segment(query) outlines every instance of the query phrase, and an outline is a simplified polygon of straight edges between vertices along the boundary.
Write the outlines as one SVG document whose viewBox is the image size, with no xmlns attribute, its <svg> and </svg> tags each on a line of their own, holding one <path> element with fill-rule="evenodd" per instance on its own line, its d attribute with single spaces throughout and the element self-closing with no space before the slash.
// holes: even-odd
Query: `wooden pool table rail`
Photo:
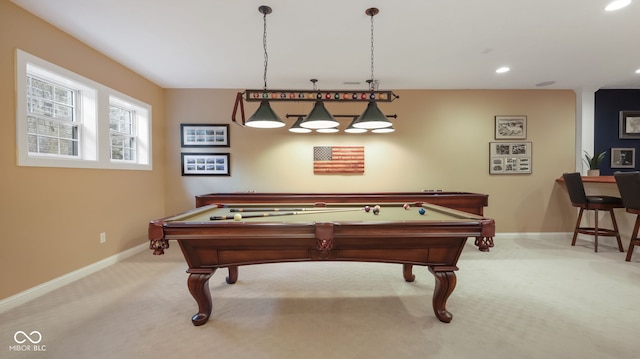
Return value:
<svg viewBox="0 0 640 359">
<path fill-rule="evenodd" d="M 211 204 L 220 203 L 323 203 L 329 204 L 334 203 L 364 203 L 381 204 L 387 202 L 426 202 L 482 216 L 484 207 L 488 207 L 488 195 L 484 194 L 463 192 L 422 191 L 424 192 L 387 192 L 365 193 L 308 193 L 248 192 L 214 193 L 199 195 L 195 197 L 196 208 Z"/>
</svg>

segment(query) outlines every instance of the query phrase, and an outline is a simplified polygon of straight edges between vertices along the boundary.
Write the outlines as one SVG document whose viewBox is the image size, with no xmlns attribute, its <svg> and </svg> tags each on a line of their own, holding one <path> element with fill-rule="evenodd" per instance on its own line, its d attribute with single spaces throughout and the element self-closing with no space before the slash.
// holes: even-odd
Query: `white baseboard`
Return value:
<svg viewBox="0 0 640 359">
<path fill-rule="evenodd" d="M 65 285 L 89 275 L 134 255 L 150 248 L 147 242 L 119 253 L 87 266 L 26 290 L 10 297 L 0 300 L 0 314 L 12 309 L 18 306 L 48 293 Z"/>
<path fill-rule="evenodd" d="M 534 239 L 549 238 L 557 238 L 566 239 L 570 240 L 573 236 L 573 232 L 548 232 L 526 233 L 519 233 L 513 232 L 515 233 L 496 233 L 495 238 L 505 238 L 503 239 L 512 238 Z"/>
<path fill-rule="evenodd" d="M 495 239 L 511 239 L 515 238 L 530 239 L 534 240 L 537 239 L 562 239 L 567 241 L 567 243 L 570 243 L 573 236 L 573 232 L 546 232 L 542 233 L 496 233 Z M 580 234 L 578 236 L 579 240 L 594 242 L 594 237 L 590 235 Z M 622 237 L 623 247 L 625 251 L 628 249 L 629 242 L 629 238 Z M 609 246 L 613 248 L 617 248 L 615 244 L 615 238 L 613 244 L 609 243 L 605 243 L 604 246 Z M 634 254 L 640 253 L 640 247 L 634 245 Z"/>
</svg>

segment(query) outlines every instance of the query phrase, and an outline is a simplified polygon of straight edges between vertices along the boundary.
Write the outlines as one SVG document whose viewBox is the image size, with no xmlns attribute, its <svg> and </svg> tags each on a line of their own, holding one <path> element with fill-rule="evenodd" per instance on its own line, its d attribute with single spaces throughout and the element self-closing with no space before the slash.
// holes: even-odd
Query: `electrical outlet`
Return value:
<svg viewBox="0 0 640 359">
<path fill-rule="evenodd" d="M 106 242 L 106 232 L 101 232 L 100 235 L 100 242 L 101 244 Z"/>
</svg>

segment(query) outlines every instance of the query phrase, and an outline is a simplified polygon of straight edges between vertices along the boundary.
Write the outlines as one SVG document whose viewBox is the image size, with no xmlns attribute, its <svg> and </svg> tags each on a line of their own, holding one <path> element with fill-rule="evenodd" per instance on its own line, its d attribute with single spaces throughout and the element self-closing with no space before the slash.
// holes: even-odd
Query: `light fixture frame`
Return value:
<svg viewBox="0 0 640 359">
<path fill-rule="evenodd" d="M 373 75 L 373 17 L 379 13 L 379 9 L 371 7 L 365 10 L 365 14 L 371 17 L 371 45 L 372 49 L 371 60 L 371 79 L 366 81 L 370 84 L 368 90 L 357 89 L 337 90 L 318 90 L 314 88 L 313 90 L 303 89 L 267 89 L 266 80 L 266 64 L 265 67 L 265 85 L 263 89 L 247 89 L 242 92 L 237 93 L 231 120 L 231 121 L 245 128 L 247 121 L 245 117 L 244 102 L 324 102 L 366 102 L 370 103 L 387 102 L 392 102 L 400 97 L 391 90 L 383 91 L 375 90 L 374 86 L 375 82 Z M 261 6 L 258 11 L 264 15 L 266 27 L 266 15 L 271 13 L 271 8 L 267 6 Z M 238 110 L 242 113 L 240 121 L 235 120 Z M 353 117 L 353 115 L 343 116 L 346 117 Z M 386 117 L 398 117 L 395 115 Z M 305 115 L 295 115 L 298 116 L 307 116 Z"/>
<path fill-rule="evenodd" d="M 303 90 L 287 89 L 279 90 L 247 89 L 242 93 L 243 99 L 247 102 L 258 102 L 263 100 L 289 102 L 315 102 L 320 100 L 326 102 L 368 102 L 372 101 L 383 102 L 391 102 L 400 97 L 392 91 L 379 91 L 357 90 Z"/>
</svg>

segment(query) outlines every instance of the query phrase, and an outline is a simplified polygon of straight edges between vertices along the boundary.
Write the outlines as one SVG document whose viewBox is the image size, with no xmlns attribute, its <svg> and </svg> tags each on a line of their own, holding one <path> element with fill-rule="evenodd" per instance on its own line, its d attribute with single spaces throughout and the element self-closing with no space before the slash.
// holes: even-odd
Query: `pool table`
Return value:
<svg viewBox="0 0 640 359">
<path fill-rule="evenodd" d="M 418 192 L 406 192 L 342 193 L 295 193 L 273 192 L 242 192 L 220 193 L 211 193 L 195 196 L 196 207 L 219 203 L 312 203 L 319 206 L 331 204 L 360 203 L 414 202 L 425 202 L 479 215 L 484 216 L 484 207 L 488 207 L 488 195 L 484 194 L 468 192 L 455 192 L 435 190 L 425 190 Z M 489 251 L 494 245 L 492 237 L 476 237 L 475 244 L 480 251 Z"/>
<path fill-rule="evenodd" d="M 242 192 L 220 193 L 211 193 L 195 196 L 195 207 L 218 203 L 233 203 L 237 202 L 250 203 L 323 203 L 327 204 L 336 203 L 371 203 L 398 202 L 425 202 L 476 214 L 483 215 L 483 209 L 488 206 L 488 194 L 465 192 L 457 192 L 434 190 L 426 190 L 418 192 L 385 192 L 363 193 L 294 193 L 272 192 Z"/>
<path fill-rule="evenodd" d="M 402 264 L 404 278 L 408 283 L 415 279 L 411 269 L 415 265 L 426 266 L 436 279 L 432 302 L 435 315 L 441 322 L 450 322 L 453 316 L 446 310 L 446 302 L 456 285 L 457 262 L 468 237 L 492 238 L 496 232 L 493 219 L 424 202 L 402 203 L 385 202 L 380 204 L 380 210 L 374 214 L 375 203 L 320 204 L 288 203 L 221 203 L 204 206 L 174 216 L 151 221 L 149 225 L 150 247 L 156 255 L 163 254 L 171 239 L 178 242 L 188 266 L 188 287 L 198 306 L 198 311 L 192 318 L 192 323 L 197 326 L 206 323 L 211 315 L 212 303 L 208 281 L 218 268 L 228 268 L 227 283 L 232 284 L 238 280 L 238 266 L 265 263 L 311 261 L 356 261 L 394 263 Z M 424 214 L 418 213 L 423 208 Z"/>
</svg>

